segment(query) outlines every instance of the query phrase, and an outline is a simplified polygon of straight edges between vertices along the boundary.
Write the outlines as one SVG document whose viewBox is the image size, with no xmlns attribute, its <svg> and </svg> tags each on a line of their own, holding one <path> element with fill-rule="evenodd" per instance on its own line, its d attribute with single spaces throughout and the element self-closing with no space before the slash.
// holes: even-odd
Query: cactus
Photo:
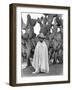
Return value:
<svg viewBox="0 0 72 90">
<path fill-rule="evenodd" d="M 42 33 L 46 36 L 46 40 L 45 41 L 48 47 L 48 50 L 49 54 L 48 52 L 49 58 L 49 60 L 53 59 L 54 60 L 53 63 L 57 63 L 59 60 L 59 63 L 63 63 L 63 21 L 61 17 L 59 16 L 61 15 L 52 14 L 49 14 L 45 15 L 45 17 L 38 18 L 36 21 L 36 19 L 32 19 L 30 15 L 27 16 L 27 24 L 23 26 L 25 26 L 24 30 L 25 28 L 25 34 L 22 34 L 22 38 L 21 36 L 22 40 L 22 48 L 25 48 L 23 46 L 25 45 L 23 43 L 25 42 L 27 45 L 27 51 L 29 51 L 25 53 L 27 53 L 27 60 L 28 58 L 28 61 L 31 56 L 33 59 L 33 55 L 35 47 L 38 41 L 38 37 L 36 37 L 36 34 L 34 32 L 34 27 L 37 21 L 40 25 L 41 29 L 40 28 L 40 33 Z M 53 25 L 52 23 L 53 19 L 55 16 L 55 21 Z M 58 32 L 57 30 L 59 27 L 60 31 Z M 51 30 L 52 27 L 52 33 L 51 33 L 50 29 Z M 26 39 L 26 43 L 25 41 Z"/>
</svg>

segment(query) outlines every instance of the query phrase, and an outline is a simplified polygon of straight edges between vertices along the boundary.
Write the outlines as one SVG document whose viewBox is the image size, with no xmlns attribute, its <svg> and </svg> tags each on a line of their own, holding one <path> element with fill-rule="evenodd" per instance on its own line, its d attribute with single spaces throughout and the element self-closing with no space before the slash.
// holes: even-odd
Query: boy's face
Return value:
<svg viewBox="0 0 72 90">
<path fill-rule="evenodd" d="M 43 38 L 39 38 L 39 41 L 42 42 L 43 42 L 44 39 Z"/>
</svg>

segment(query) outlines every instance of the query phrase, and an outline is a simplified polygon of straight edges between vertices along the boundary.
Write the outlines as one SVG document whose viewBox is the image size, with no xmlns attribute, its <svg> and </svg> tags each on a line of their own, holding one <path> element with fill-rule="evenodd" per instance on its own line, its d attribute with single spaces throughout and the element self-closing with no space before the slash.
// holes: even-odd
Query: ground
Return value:
<svg viewBox="0 0 72 90">
<path fill-rule="evenodd" d="M 35 74 L 31 73 L 34 72 L 34 68 L 31 66 L 27 67 L 22 69 L 22 74 L 21 72 L 22 77 L 27 76 L 46 76 L 50 75 L 48 76 L 55 75 L 62 75 L 63 73 L 63 64 L 50 64 L 49 67 L 49 73 L 39 73 Z"/>
</svg>

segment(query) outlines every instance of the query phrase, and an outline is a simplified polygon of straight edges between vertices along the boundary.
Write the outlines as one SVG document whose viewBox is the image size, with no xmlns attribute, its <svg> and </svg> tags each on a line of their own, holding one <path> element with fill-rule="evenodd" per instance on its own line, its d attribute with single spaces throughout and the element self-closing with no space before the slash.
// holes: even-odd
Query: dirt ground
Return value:
<svg viewBox="0 0 72 90">
<path fill-rule="evenodd" d="M 54 76 L 58 75 L 62 75 L 63 73 L 63 64 L 50 64 L 49 67 L 49 73 L 38 73 L 34 74 L 31 72 L 34 72 L 34 68 L 31 66 L 27 67 L 23 69 L 22 68 L 21 75 L 22 77 L 26 77 L 29 76 L 27 77 L 32 76 L 49 76 L 56 75 Z"/>
</svg>

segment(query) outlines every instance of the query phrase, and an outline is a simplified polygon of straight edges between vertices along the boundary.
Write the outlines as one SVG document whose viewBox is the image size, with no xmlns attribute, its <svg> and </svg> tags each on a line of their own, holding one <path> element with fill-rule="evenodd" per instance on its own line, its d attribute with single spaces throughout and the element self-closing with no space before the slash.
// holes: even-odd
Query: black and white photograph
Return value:
<svg viewBox="0 0 72 90">
<path fill-rule="evenodd" d="M 11 15 L 13 14 L 13 20 L 11 19 L 12 20 L 11 29 L 13 33 L 12 36 L 13 40 L 11 43 L 11 44 L 13 43 L 12 49 L 10 50 L 13 50 L 11 54 L 14 56 L 12 57 L 11 58 L 11 68 L 12 72 L 10 73 L 12 76 L 11 80 L 15 81 L 12 83 L 15 85 L 35 85 L 42 84 L 61 83 L 66 83 L 70 82 L 70 46 L 69 48 L 70 42 L 70 16 L 69 18 L 70 13 L 70 9 L 69 7 L 55 6 L 37 5 L 18 4 L 14 4 L 11 9 L 13 13 L 12 12 Z"/>
<path fill-rule="evenodd" d="M 35 13 L 31 12 L 33 13 L 21 13 L 21 75 L 22 77 L 27 76 L 42 76 L 49 75 L 47 76 L 54 75 L 63 75 L 63 16 L 62 14 L 58 14 L 42 13 Z"/>
</svg>

